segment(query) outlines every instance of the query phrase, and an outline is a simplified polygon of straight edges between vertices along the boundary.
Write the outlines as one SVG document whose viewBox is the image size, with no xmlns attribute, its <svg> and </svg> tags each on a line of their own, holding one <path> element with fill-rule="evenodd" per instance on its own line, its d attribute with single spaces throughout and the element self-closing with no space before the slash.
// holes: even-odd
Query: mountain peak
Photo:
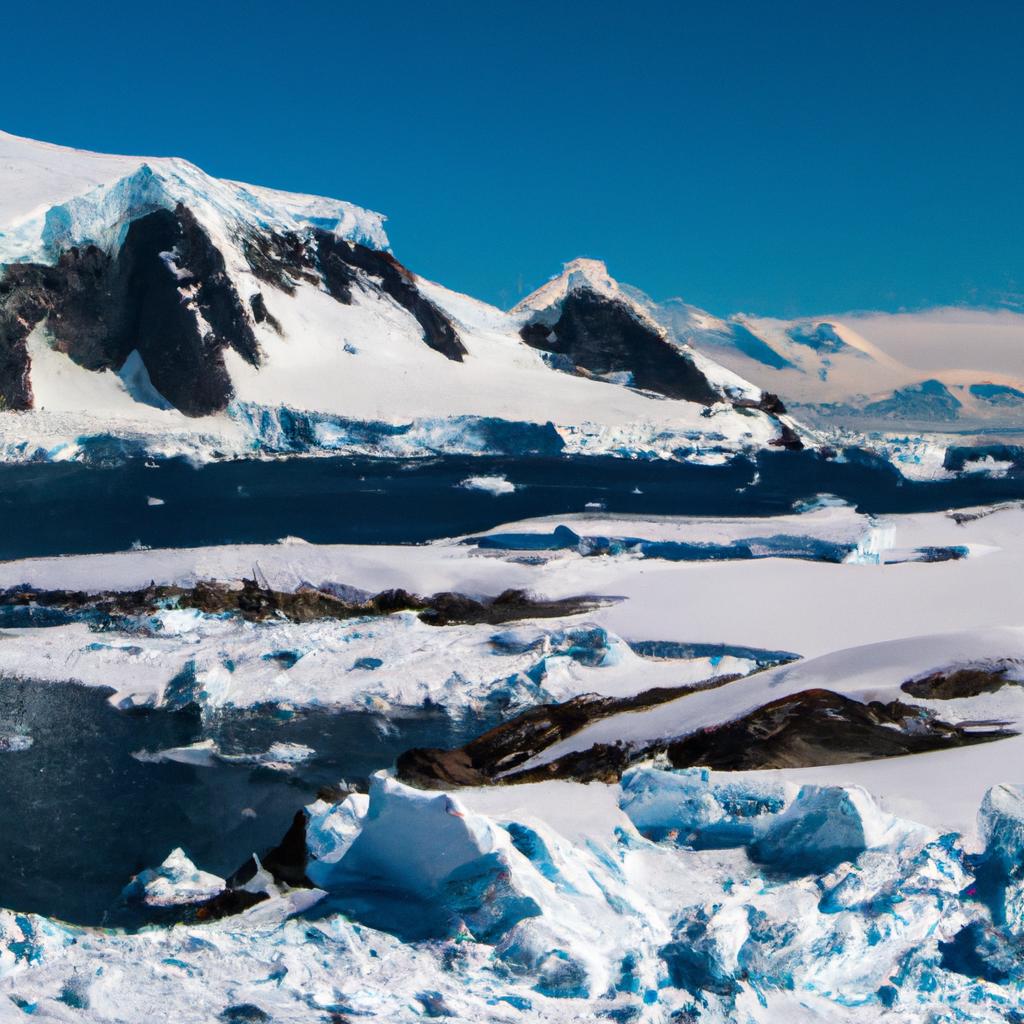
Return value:
<svg viewBox="0 0 1024 1024">
<path fill-rule="evenodd" d="M 562 272 L 551 279 L 524 298 L 512 309 L 511 313 L 535 312 L 559 303 L 570 293 L 586 289 L 608 298 L 625 299 L 618 283 L 610 275 L 604 262 L 595 258 L 579 257 L 564 264 Z"/>
</svg>

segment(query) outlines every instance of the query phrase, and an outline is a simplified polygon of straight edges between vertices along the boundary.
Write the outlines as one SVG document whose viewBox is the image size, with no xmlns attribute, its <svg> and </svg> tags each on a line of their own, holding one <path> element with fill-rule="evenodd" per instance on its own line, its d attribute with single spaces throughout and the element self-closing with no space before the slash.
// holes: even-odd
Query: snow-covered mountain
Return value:
<svg viewBox="0 0 1024 1024">
<path fill-rule="evenodd" d="M 780 395 L 795 416 L 811 424 L 861 430 L 1018 430 L 1024 427 L 1024 315 L 1006 310 L 937 309 L 918 313 L 885 314 L 879 313 L 806 318 L 790 321 L 739 314 L 723 320 L 675 298 L 659 305 L 631 288 L 631 297 L 669 330 L 673 337 Z"/>
<path fill-rule="evenodd" d="M 0 134 L 0 401 L 10 415 L 0 417 L 0 450 L 6 458 L 75 457 L 98 435 L 128 439 L 152 454 L 328 451 L 403 454 L 492 451 L 650 453 L 711 461 L 769 445 L 800 446 L 799 434 L 776 399 L 678 340 L 592 261 L 576 261 L 508 314 L 430 282 L 407 270 L 389 251 L 382 216 L 339 201 L 217 180 L 182 159 L 103 156 Z"/>
</svg>

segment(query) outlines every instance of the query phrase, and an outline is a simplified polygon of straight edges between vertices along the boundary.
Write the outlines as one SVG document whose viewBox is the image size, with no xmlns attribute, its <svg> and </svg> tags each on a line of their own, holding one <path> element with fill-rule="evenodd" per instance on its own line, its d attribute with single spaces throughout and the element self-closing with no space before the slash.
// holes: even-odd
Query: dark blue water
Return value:
<svg viewBox="0 0 1024 1024">
<path fill-rule="evenodd" d="M 191 714 L 158 711 L 128 714 L 112 708 L 104 691 L 68 684 L 55 685 L 0 679 L 0 734 L 23 733 L 33 738 L 28 750 L 0 752 L 0 906 L 90 924 L 140 924 L 139 913 L 121 902 L 121 888 L 142 868 L 158 866 L 172 849 L 180 845 L 199 867 L 227 877 L 253 853 L 262 853 L 279 843 L 298 809 L 316 798 L 319 787 L 360 780 L 380 768 L 390 767 L 399 753 L 413 746 L 460 745 L 495 723 L 477 718 L 456 722 L 439 712 L 396 718 L 387 723 L 369 713 L 305 713 L 283 719 L 270 713 L 232 713 L 204 726 Z M 198 767 L 174 763 L 143 763 L 130 756 L 134 750 L 156 751 L 186 745 L 210 736 L 227 752 L 263 753 L 274 742 L 301 743 L 316 750 L 315 758 L 290 772 L 226 765 Z"/>
<path fill-rule="evenodd" d="M 58 463 L 0 467 L 0 558 L 122 550 L 137 542 L 151 546 L 181 547 L 213 544 L 271 542 L 290 534 L 321 543 L 413 543 L 491 528 L 501 523 L 539 515 L 579 512 L 589 503 L 601 503 L 610 513 L 777 515 L 820 493 L 836 494 L 870 513 L 918 512 L 1024 498 L 1024 474 L 995 479 L 976 476 L 937 483 L 910 483 L 885 462 L 854 453 L 843 463 L 808 453 L 778 452 L 717 467 L 604 457 L 550 458 L 467 457 L 405 462 L 339 458 L 214 463 L 198 469 L 176 459 L 149 469 L 141 460 L 109 468 Z M 457 486 L 469 476 L 501 474 L 517 485 L 515 493 L 499 496 Z M 148 497 L 162 498 L 164 505 L 149 506 Z"/>
</svg>

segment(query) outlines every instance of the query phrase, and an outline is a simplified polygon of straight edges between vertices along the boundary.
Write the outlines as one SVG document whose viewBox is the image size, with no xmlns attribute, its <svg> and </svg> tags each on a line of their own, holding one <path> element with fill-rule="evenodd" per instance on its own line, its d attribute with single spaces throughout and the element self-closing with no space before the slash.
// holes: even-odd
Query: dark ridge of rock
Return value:
<svg viewBox="0 0 1024 1024">
<path fill-rule="evenodd" d="M 925 709 L 898 701 L 862 703 L 829 690 L 815 689 L 791 695 L 765 705 L 739 719 L 667 743 L 667 755 L 674 767 L 700 766 L 718 770 L 812 767 L 886 758 L 978 743 L 1014 735 L 1014 731 L 997 727 L 981 733 L 941 721 Z"/>
<path fill-rule="evenodd" d="M 180 205 L 175 213 L 156 211 L 131 223 L 117 261 L 117 274 L 122 275 L 125 299 L 122 305 L 123 329 L 119 358 L 128 356 L 127 347 L 137 347 L 156 390 L 186 415 L 200 416 L 224 410 L 234 393 L 223 359 L 223 348 L 230 346 L 254 366 L 260 364 L 259 350 L 251 324 L 228 277 L 222 257 L 190 212 Z M 198 312 L 212 330 L 204 333 L 197 319 Z M 182 289 L 194 289 L 193 297 L 187 301 Z"/>
<path fill-rule="evenodd" d="M 420 326 L 425 344 L 452 360 L 460 363 L 467 352 L 448 316 L 418 290 L 415 276 L 390 253 L 345 240 L 321 229 L 313 229 L 306 235 L 251 232 L 243 241 L 243 252 L 254 274 L 261 280 L 292 295 L 300 281 L 322 285 L 333 298 L 346 305 L 352 303 L 353 287 L 362 286 L 368 291 L 386 294 L 411 314 Z"/>
<path fill-rule="evenodd" d="M 497 774 L 515 768 L 537 753 L 579 730 L 609 710 L 616 702 L 610 698 L 601 698 L 593 694 L 578 696 L 562 703 L 542 705 L 529 709 L 459 748 L 448 750 L 437 748 L 415 748 L 400 755 L 396 764 L 398 778 L 424 788 L 482 785 L 491 782 Z"/>
<path fill-rule="evenodd" d="M 1017 735 L 1001 723 L 949 724 L 924 709 L 897 701 L 863 703 L 827 690 L 808 690 L 767 704 L 740 719 L 679 738 L 668 736 L 641 744 L 621 742 L 594 745 L 529 769 L 515 770 L 538 753 L 600 719 L 661 704 L 692 692 L 733 682 L 739 676 L 727 676 L 691 686 L 656 688 L 623 700 L 584 694 L 562 704 L 535 707 L 456 749 L 415 748 L 403 753 L 395 764 L 401 781 L 426 789 L 535 782 L 554 778 L 581 781 L 615 781 L 632 762 L 664 752 L 675 768 L 699 766 L 723 771 L 818 766 L 891 757 L 980 743 Z"/>
<path fill-rule="evenodd" d="M 952 519 L 958 525 L 963 525 L 983 519 L 998 512 L 1020 509 L 1024 508 L 1024 503 L 1012 501 L 1003 502 L 981 508 L 947 512 L 947 517 Z"/>
<path fill-rule="evenodd" d="M 536 321 L 523 327 L 519 336 L 530 346 L 567 360 L 570 365 L 591 375 L 602 377 L 622 373 L 630 373 L 632 386 L 672 398 L 695 402 L 709 406 L 722 398 L 689 357 L 660 333 L 640 320 L 625 304 L 601 296 L 589 289 L 579 289 L 568 294 L 562 304 L 558 320 L 553 325 Z"/>
<path fill-rule="evenodd" d="M 340 239 L 327 232 L 318 230 L 313 233 L 316 240 L 320 268 L 329 291 L 340 301 L 351 302 L 351 287 L 356 279 L 355 270 L 380 279 L 379 288 L 410 313 L 421 327 L 425 344 L 452 361 L 461 362 L 467 352 L 449 318 L 417 289 L 415 276 L 390 253 Z"/>
<path fill-rule="evenodd" d="M 187 207 L 179 204 L 175 211 L 157 210 L 132 222 L 115 258 L 92 245 L 62 252 L 56 265 L 14 264 L 7 268 L 0 286 L 0 397 L 7 408 L 23 409 L 32 407 L 26 337 L 45 317 L 56 348 L 87 370 L 119 370 L 132 350 L 137 348 L 155 389 L 186 415 L 201 416 L 224 409 L 234 393 L 223 360 L 223 348 L 230 346 L 253 365 L 259 365 L 260 355 L 252 324 L 228 276 L 222 256 Z"/>
<path fill-rule="evenodd" d="M 13 264 L 7 267 L 0 281 L 0 398 L 5 409 L 27 409 L 32 407 L 33 399 L 30 383 L 30 362 L 27 351 L 27 338 L 36 325 L 48 317 L 58 347 L 86 369 L 118 369 L 124 360 L 116 360 L 121 348 L 116 342 L 120 329 L 117 314 L 118 298 L 115 294 L 115 277 L 111 258 L 93 245 L 83 248 L 73 248 L 61 254 L 55 266 L 27 263 Z"/>
<path fill-rule="evenodd" d="M 570 753 L 560 758 L 534 768 L 518 772 L 501 781 L 510 784 L 525 784 L 554 778 L 585 782 L 595 782 L 614 783 L 619 781 L 623 772 L 637 757 L 637 753 L 623 743 L 609 744 L 596 744 L 585 750 Z"/>
<path fill-rule="evenodd" d="M 453 624 L 497 624 L 527 618 L 547 618 L 567 616 L 593 610 L 609 602 L 607 598 L 577 597 L 554 600 L 537 599 L 525 591 L 509 589 L 490 600 L 477 600 L 458 593 L 440 593 L 424 600 L 428 606 L 420 613 L 420 619 L 427 624 L 441 626 Z"/>
<path fill-rule="evenodd" d="M 804 444 L 797 432 L 787 424 L 780 422 L 780 437 L 770 440 L 769 445 L 792 451 L 800 451 L 804 449 Z"/>
<path fill-rule="evenodd" d="M 132 616 L 151 615 L 168 606 L 196 609 L 207 614 L 235 613 L 249 621 L 280 619 L 297 622 L 391 614 L 400 611 L 416 611 L 425 623 L 438 626 L 468 623 L 498 624 L 526 618 L 550 618 L 579 614 L 608 603 L 608 598 L 578 597 L 551 601 L 534 598 L 524 591 L 509 590 L 492 599 L 476 599 L 450 592 L 425 598 L 402 590 L 387 590 L 365 600 L 348 600 L 324 590 L 306 586 L 294 591 L 278 591 L 254 579 L 243 579 L 239 588 L 212 581 L 200 581 L 190 588 L 154 584 L 137 591 L 108 591 L 93 593 L 58 590 L 38 590 L 26 586 L 0 591 L 0 623 L 13 608 L 38 612 L 39 625 L 55 625 L 78 619 L 105 626 L 116 626 Z"/>
<path fill-rule="evenodd" d="M 1010 665 L 1004 664 L 997 666 L 977 666 L 934 672 L 922 677 L 904 682 L 901 686 L 902 691 L 917 698 L 945 700 L 972 697 L 987 693 L 994 693 L 1006 686 L 1021 685 L 1014 680 L 1006 678 Z"/>
<path fill-rule="evenodd" d="M 257 291 L 250 299 L 250 306 L 254 320 L 257 324 L 262 323 L 267 323 L 276 333 L 281 334 L 281 328 L 280 324 L 277 320 L 267 309 L 263 295 Z"/>
<path fill-rule="evenodd" d="M 258 232 L 253 231 L 245 234 L 242 240 L 242 250 L 248 264 L 258 279 L 290 295 L 294 293 L 300 280 L 317 285 L 321 282 L 316 268 L 315 253 L 311 252 L 306 239 L 295 233 L 280 234 L 273 232 Z"/>
<path fill-rule="evenodd" d="M 654 706 L 693 692 L 726 684 L 740 677 L 732 675 L 677 687 L 658 687 L 627 698 L 601 697 L 593 694 L 581 695 L 561 703 L 537 706 L 492 729 L 459 748 L 414 748 L 400 755 L 396 765 L 399 778 L 408 783 L 426 789 L 488 784 L 493 782 L 516 783 L 555 777 L 602 779 L 622 770 L 631 758 L 626 748 L 610 747 L 581 752 L 529 771 L 515 772 L 516 768 L 537 754 L 595 721 L 612 715 Z"/>
<path fill-rule="evenodd" d="M 34 324 L 45 315 L 45 307 L 41 305 L 28 272 L 41 273 L 44 268 L 28 267 L 17 265 L 7 269 L 0 281 L 0 411 L 32 409 L 33 401 L 30 376 L 30 361 L 27 350 L 27 338 Z"/>
<path fill-rule="evenodd" d="M 266 893 L 252 893 L 242 889 L 227 888 L 221 893 L 206 902 L 197 905 L 187 914 L 179 919 L 180 923 L 212 921 L 239 914 L 269 898 Z"/>
<path fill-rule="evenodd" d="M 771 392 L 763 391 L 758 401 L 745 398 L 733 400 L 732 404 L 737 408 L 748 408 L 761 410 L 773 416 L 785 415 L 787 410 L 779 395 Z"/>
<path fill-rule="evenodd" d="M 314 888 L 305 873 L 307 858 L 306 830 L 307 820 L 305 810 L 298 810 L 289 828 L 279 844 L 267 852 L 260 859 L 261 866 L 271 874 L 276 882 L 295 888 Z M 244 865 L 228 879 L 229 889 L 236 890 L 254 877 L 257 870 L 255 859 L 250 857 Z"/>
<path fill-rule="evenodd" d="M 482 770 L 474 766 L 471 756 L 464 748 L 445 749 L 441 748 L 413 748 L 400 754 L 396 763 L 397 778 L 406 783 L 424 789 L 441 789 L 488 785 L 491 780 Z"/>
</svg>

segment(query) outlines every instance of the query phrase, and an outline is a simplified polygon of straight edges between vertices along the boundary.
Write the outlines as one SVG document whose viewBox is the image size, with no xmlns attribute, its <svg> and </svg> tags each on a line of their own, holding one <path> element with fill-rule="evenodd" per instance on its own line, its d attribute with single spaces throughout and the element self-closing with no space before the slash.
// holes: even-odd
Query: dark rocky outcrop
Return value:
<svg viewBox="0 0 1024 1024">
<path fill-rule="evenodd" d="M 982 732 L 943 722 L 924 709 L 897 701 L 863 703 L 827 690 L 815 689 L 784 697 L 763 706 L 741 718 L 676 740 L 667 745 L 668 760 L 676 767 L 702 766 L 720 770 L 808 767 L 878 759 L 966 745 L 1015 735 L 998 724 Z"/>
<path fill-rule="evenodd" d="M 390 253 L 340 239 L 326 232 L 314 232 L 319 266 L 328 289 L 339 301 L 350 302 L 352 285 L 360 274 L 379 279 L 374 285 L 394 300 L 414 317 L 422 330 L 425 344 L 452 360 L 460 363 L 467 352 L 449 318 L 417 289 L 415 276 Z"/>
<path fill-rule="evenodd" d="M 780 436 L 772 440 L 768 443 L 775 447 L 779 447 L 791 451 L 800 451 L 804 449 L 804 445 L 798 433 L 790 426 L 784 423 L 780 423 Z"/>
<path fill-rule="evenodd" d="M 645 323 L 623 303 L 602 296 L 586 287 L 569 293 L 563 301 L 558 319 L 553 323 L 535 320 L 521 328 L 520 335 L 527 344 L 563 360 L 566 369 L 597 377 L 629 373 L 632 386 L 672 398 L 695 402 L 709 406 L 722 399 L 688 355 L 653 327 Z"/>
<path fill-rule="evenodd" d="M 518 784 L 558 778 L 580 781 L 615 781 L 632 762 L 663 753 L 675 767 L 703 766 L 722 771 L 816 766 L 870 760 L 991 741 L 1016 734 L 1000 723 L 949 724 L 925 709 L 897 701 L 863 703 L 827 690 L 809 690 L 766 704 L 740 719 L 678 738 L 668 736 L 637 745 L 620 742 L 596 744 L 529 769 L 516 770 L 537 754 L 597 720 L 675 700 L 695 690 L 724 685 L 738 678 L 732 675 L 691 686 L 658 688 L 622 700 L 586 694 L 561 704 L 535 707 L 454 750 L 414 748 L 397 759 L 398 776 L 409 784 L 429 789 L 492 784 Z"/>
<path fill-rule="evenodd" d="M 234 393 L 223 360 L 223 350 L 230 346 L 252 364 L 259 365 L 260 357 L 253 327 L 226 272 L 223 257 L 188 210 L 180 205 L 174 215 L 160 210 L 131 223 L 116 262 L 124 297 L 120 305 L 124 321 L 120 347 L 137 347 L 155 388 L 170 402 L 187 415 L 204 415 L 224 409 Z M 198 321 L 197 311 L 212 330 L 207 333 Z"/>
<path fill-rule="evenodd" d="M 200 581 L 190 588 L 153 584 L 140 590 L 88 593 L 79 591 L 39 590 L 25 586 L 0 591 L 0 625 L 56 625 L 76 619 L 114 627 L 132 617 L 150 615 L 167 606 L 193 608 L 208 614 L 234 613 L 250 621 L 281 619 L 296 622 L 390 614 L 399 611 L 416 611 L 425 623 L 437 626 L 468 623 L 500 624 L 526 618 L 555 618 L 583 613 L 607 603 L 609 598 L 579 597 L 551 600 L 536 598 L 521 590 L 508 590 L 494 598 L 473 598 L 449 592 L 424 597 L 401 590 L 388 590 L 364 599 L 351 595 L 341 596 L 324 589 L 304 585 L 295 591 L 277 591 L 257 579 L 243 579 L 240 587 L 213 581 Z"/>
<path fill-rule="evenodd" d="M 27 409 L 33 407 L 27 337 L 45 318 L 55 346 L 88 371 L 120 370 L 130 353 L 137 348 L 155 390 L 173 406 L 194 417 L 222 411 L 234 395 L 222 354 L 230 347 L 255 366 L 262 359 L 254 328 L 257 323 L 282 330 L 259 292 L 243 303 L 226 270 L 225 259 L 190 210 L 180 203 L 175 210 L 158 209 L 131 222 L 115 256 L 92 245 L 67 249 L 53 265 L 23 263 L 8 265 L 0 279 L 0 409 Z M 462 361 L 466 351 L 451 320 L 418 290 L 415 276 L 390 254 L 341 239 L 326 231 L 314 229 L 301 235 L 250 231 L 240 240 L 243 253 L 257 279 L 291 295 L 300 282 L 322 285 L 337 301 L 350 304 L 354 285 L 389 296 L 416 319 L 427 345 L 453 361 Z"/>
<path fill-rule="evenodd" d="M 299 282 L 321 284 L 333 298 L 344 304 L 352 303 L 353 288 L 359 286 L 370 292 L 384 293 L 414 316 L 422 331 L 425 344 L 452 360 L 460 363 L 467 352 L 448 316 L 418 290 L 415 276 L 390 253 L 345 240 L 321 229 L 313 229 L 307 234 L 250 233 L 243 241 L 243 252 L 255 275 L 264 282 L 290 294 L 294 293 Z"/>
<path fill-rule="evenodd" d="M 737 408 L 750 408 L 760 410 L 774 416 L 784 415 L 787 411 L 782 399 L 775 393 L 764 391 L 757 400 L 743 398 L 733 400 L 732 404 Z"/>
<path fill-rule="evenodd" d="M 427 605 L 420 614 L 421 620 L 429 624 L 440 626 L 461 623 L 480 623 L 497 624 L 527 618 L 553 618 L 577 614 L 594 609 L 610 602 L 608 598 L 576 597 L 554 600 L 539 599 L 522 590 L 510 589 L 489 600 L 477 600 L 461 594 L 448 592 L 436 594 L 426 600 Z"/>
<path fill-rule="evenodd" d="M 257 324 L 262 323 L 266 323 L 279 334 L 281 333 L 281 328 L 280 324 L 277 320 L 267 309 L 264 297 L 258 292 L 250 297 L 250 306 L 254 320 Z"/>
<path fill-rule="evenodd" d="M 228 276 L 223 257 L 190 211 L 180 203 L 175 211 L 157 210 L 130 223 L 120 251 L 113 257 L 92 245 L 63 252 L 54 266 L 27 263 L 8 266 L 0 284 L 0 394 L 5 408 L 23 409 L 32 407 L 26 340 L 32 329 L 45 318 L 57 348 L 87 370 L 120 370 L 131 351 L 137 348 L 153 385 L 164 398 L 187 415 L 205 415 L 225 408 L 233 393 L 223 359 L 224 348 L 231 347 L 252 364 L 259 365 L 260 355 L 251 320 Z"/>
<path fill-rule="evenodd" d="M 1011 666 L 1005 663 L 1001 665 L 973 666 L 934 672 L 916 679 L 906 681 L 900 686 L 904 693 L 923 699 L 938 699 L 942 700 L 974 697 L 986 693 L 994 693 L 1006 686 L 1021 685 L 1014 680 L 1006 678 Z"/>
<path fill-rule="evenodd" d="M 537 754 L 599 719 L 664 703 L 694 691 L 724 685 L 738 676 L 724 676 L 697 684 L 655 688 L 627 698 L 601 697 L 593 694 L 581 695 L 559 704 L 542 705 L 529 709 L 459 748 L 448 750 L 437 748 L 415 748 L 402 754 L 397 761 L 398 776 L 405 782 L 425 788 L 478 785 L 499 781 L 508 783 L 534 781 L 554 777 L 574 778 L 583 781 L 616 778 L 631 760 L 631 754 L 625 747 L 600 745 L 530 770 L 515 770 Z"/>
<path fill-rule="evenodd" d="M 321 279 L 317 269 L 315 253 L 307 238 L 294 233 L 259 232 L 251 231 L 242 236 L 241 242 L 242 250 L 248 264 L 258 279 L 290 295 L 294 293 L 299 283 L 304 282 L 318 285 Z M 350 302 L 350 296 L 343 301 Z"/>
</svg>

